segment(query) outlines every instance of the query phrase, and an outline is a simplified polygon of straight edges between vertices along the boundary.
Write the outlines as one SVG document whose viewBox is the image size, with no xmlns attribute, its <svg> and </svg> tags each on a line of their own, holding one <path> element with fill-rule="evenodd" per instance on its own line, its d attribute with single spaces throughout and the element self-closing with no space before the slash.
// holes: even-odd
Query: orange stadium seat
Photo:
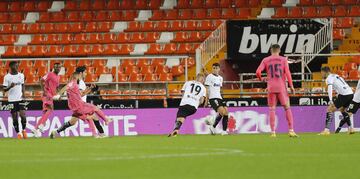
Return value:
<svg viewBox="0 0 360 179">
<path fill-rule="evenodd" d="M 138 9 L 148 9 L 148 6 L 147 1 L 140 0 L 136 0 L 135 3 L 135 7 Z"/>
<path fill-rule="evenodd" d="M 158 64 L 157 66 L 156 64 L 155 73 L 159 74 L 166 73 L 170 72 L 169 71 L 169 68 L 165 65 Z"/>
<path fill-rule="evenodd" d="M 85 26 L 85 27 L 84 31 L 87 32 L 97 32 L 97 23 L 95 22 L 87 22 Z"/>
<path fill-rule="evenodd" d="M 49 44 L 56 44 L 61 43 L 60 40 L 59 35 L 57 34 L 48 34 L 47 37 L 46 42 L 44 43 Z"/>
<path fill-rule="evenodd" d="M 340 17 L 338 16 L 342 17 L 340 16 L 346 16 L 347 14 L 347 8 L 344 6 L 337 6 L 336 5 L 335 10 L 333 14 L 333 16 L 335 16 Z"/>
<path fill-rule="evenodd" d="M 47 11 L 50 7 L 50 2 L 48 1 L 39 1 L 36 8 L 38 11 Z"/>
<path fill-rule="evenodd" d="M 140 74 L 133 73 L 129 75 L 129 81 L 132 82 L 139 82 L 144 81 L 142 79 L 142 75 Z"/>
<path fill-rule="evenodd" d="M 141 67 L 150 65 L 150 60 L 148 59 L 138 59 L 136 65 L 141 68 Z"/>
<path fill-rule="evenodd" d="M 81 20 L 84 21 L 92 21 L 93 17 L 93 15 L 92 11 L 84 11 L 83 13 L 82 11 Z"/>
<path fill-rule="evenodd" d="M 279 6 L 277 7 L 281 6 L 283 6 L 281 5 L 285 2 L 282 0 L 271 0 L 269 5 L 273 7 L 275 6 Z"/>
<path fill-rule="evenodd" d="M 353 62 L 349 62 L 345 64 L 344 67 L 344 71 L 348 71 L 348 72 L 352 70 L 356 70 L 358 67 L 359 66 L 355 63 Z"/>
<path fill-rule="evenodd" d="M 53 22 L 62 22 L 66 19 L 65 18 L 64 12 L 54 12 L 50 14 L 50 21 Z"/>
<path fill-rule="evenodd" d="M 171 73 L 160 73 L 159 76 L 159 81 L 172 81 L 173 79 L 173 77 Z"/>
<path fill-rule="evenodd" d="M 150 0 L 148 6 L 150 9 L 158 9 L 161 5 L 162 1 L 160 0 Z"/>
<path fill-rule="evenodd" d="M 158 65 L 165 65 L 165 59 L 161 58 L 156 58 L 151 60 L 151 64 L 154 68 L 155 67 Z"/>
<path fill-rule="evenodd" d="M 128 55 L 134 50 L 134 45 L 130 44 L 124 44 L 122 45 L 121 46 L 121 47 L 119 51 L 119 54 Z"/>
<path fill-rule="evenodd" d="M 250 16 L 251 18 L 251 9 L 249 8 L 239 8 L 236 15 L 236 18 L 245 19 L 249 18 Z"/>
<path fill-rule="evenodd" d="M 144 81 L 157 81 L 157 75 L 155 74 L 145 74 L 144 77 Z"/>
<path fill-rule="evenodd" d="M 317 10 L 317 8 L 315 7 L 307 7 L 303 9 L 304 11 L 304 12 L 303 16 L 306 17 L 310 18 L 312 17 L 316 17 L 318 15 Z"/>
<path fill-rule="evenodd" d="M 235 2 L 234 6 L 235 4 L 235 7 L 240 8 L 244 7 L 248 7 L 248 0 L 238 0 L 233 2 Z"/>
<path fill-rule="evenodd" d="M 25 61 L 20 61 L 19 65 L 19 69 L 23 69 L 32 68 L 33 64 L 32 61 L 24 60 Z"/>
<path fill-rule="evenodd" d="M 7 12 L 8 10 L 8 2 L 0 2 L 0 12 Z"/>
<path fill-rule="evenodd" d="M 41 68 L 45 68 L 47 65 L 47 61 L 43 60 L 36 60 L 34 63 L 34 68 L 38 69 Z"/>
<path fill-rule="evenodd" d="M 132 10 L 129 10 L 125 11 L 122 17 L 123 17 L 123 20 L 128 21 L 134 20 L 137 16 L 137 11 Z"/>
<path fill-rule="evenodd" d="M 98 80 L 98 76 L 95 74 L 88 73 L 85 78 L 85 82 L 96 82 Z"/>
<path fill-rule="evenodd" d="M 106 6 L 106 9 L 117 10 L 115 9 L 120 9 L 120 5 L 118 0 L 109 0 Z"/>
<path fill-rule="evenodd" d="M 102 32 L 109 32 L 111 28 L 112 29 L 113 28 L 113 24 L 110 22 L 98 22 L 97 24 L 98 28 L 97 26 L 97 31 Z"/>
<path fill-rule="evenodd" d="M 66 21 L 71 22 L 75 22 L 80 20 L 79 17 L 79 12 L 75 11 L 70 11 L 72 12 L 68 12 L 66 15 L 66 19 L 65 17 Z"/>
<path fill-rule="evenodd" d="M 169 91 L 169 94 L 170 98 L 181 98 L 182 95 L 180 90 L 178 89 L 173 89 Z"/>
<path fill-rule="evenodd" d="M 222 13 L 221 9 L 209 9 L 208 12 L 208 17 L 206 18 L 211 19 L 218 19 L 222 17 Z"/>
<path fill-rule="evenodd" d="M 343 78 L 346 79 L 348 78 L 348 72 L 343 70 L 339 70 L 338 72 L 337 70 L 337 74 Z"/>
<path fill-rule="evenodd" d="M 150 96 L 151 92 L 152 91 L 144 89 L 138 92 L 139 97 L 138 95 L 137 98 L 138 99 L 152 99 L 152 96 Z"/>
<path fill-rule="evenodd" d="M 43 33 L 50 33 L 54 32 L 55 28 L 54 30 L 54 24 L 52 23 L 45 23 L 47 24 L 42 24 L 41 26 L 41 30 L 39 30 Z"/>
<path fill-rule="evenodd" d="M 175 43 L 171 43 L 169 44 L 165 44 L 161 51 L 160 50 L 160 54 L 174 54 L 177 50 L 177 45 Z"/>
<path fill-rule="evenodd" d="M 158 95 L 157 96 L 153 96 L 153 99 L 166 99 L 166 90 L 164 89 L 155 89 L 153 92 L 154 95 Z M 160 95 L 162 96 L 159 96 Z"/>
<path fill-rule="evenodd" d="M 74 60 L 65 60 L 63 66 L 66 67 L 75 67 L 76 65 L 76 61 Z"/>
<path fill-rule="evenodd" d="M 208 17 L 207 10 L 208 9 L 194 9 L 193 12 L 194 12 L 193 19 L 206 19 Z"/>
<path fill-rule="evenodd" d="M 163 18 L 164 14 L 165 14 L 163 10 L 153 10 L 152 17 L 151 16 L 150 20 L 161 20 Z"/>
<path fill-rule="evenodd" d="M 152 66 L 141 66 L 140 69 L 140 73 L 143 74 L 153 74 L 154 72 L 154 70 Z"/>
<path fill-rule="evenodd" d="M 133 33 L 131 38 L 131 42 L 136 43 L 140 43 L 144 41 L 145 37 L 144 33 L 140 33 L 142 32 L 138 33 Z"/>
<path fill-rule="evenodd" d="M 155 22 L 154 25 L 154 30 L 161 31 L 166 31 L 172 28 L 172 24 L 170 25 L 168 21 L 157 21 L 159 22 Z M 176 21 L 174 22 L 178 22 L 180 21 Z"/>
<path fill-rule="evenodd" d="M 190 0 L 178 0 L 177 3 L 177 7 L 183 9 L 191 7 L 190 6 Z"/>
<path fill-rule="evenodd" d="M 54 25 L 55 32 L 64 33 L 68 32 L 69 30 L 69 24 L 67 23 L 58 23 Z"/>
<path fill-rule="evenodd" d="M 234 8 L 225 8 L 227 9 L 223 9 L 222 12 L 222 18 L 227 19 L 233 19 L 236 15 L 236 9 Z"/>
<path fill-rule="evenodd" d="M 122 19 L 122 11 L 109 11 L 108 14 L 108 19 L 111 21 L 118 21 Z"/>
<path fill-rule="evenodd" d="M 156 32 L 147 32 L 146 36 L 144 40 L 144 42 L 151 43 L 157 42 L 155 41 L 159 39 L 160 39 L 160 33 Z"/>
<path fill-rule="evenodd" d="M 35 11 L 35 2 L 33 1 L 27 1 L 25 2 L 24 3 L 22 9 L 24 11 Z"/>
<path fill-rule="evenodd" d="M 314 0 L 314 5 L 319 6 L 327 5 L 328 4 L 328 0 Z"/>
<path fill-rule="evenodd" d="M 356 16 L 354 17 L 359 16 L 360 16 L 360 5 L 354 5 L 352 6 L 351 6 L 349 14 L 351 16 Z"/>
<path fill-rule="evenodd" d="M 128 80 L 128 75 L 124 74 L 118 73 L 118 81 L 121 82 L 127 82 Z M 116 81 L 116 78 L 114 78 L 114 81 Z"/>
<path fill-rule="evenodd" d="M 107 60 L 94 60 L 92 65 L 96 68 L 103 67 L 105 67 L 107 62 Z"/>
<path fill-rule="evenodd" d="M 109 71 L 108 67 L 104 66 L 98 66 L 97 68 L 96 66 L 95 73 L 95 74 L 99 75 L 104 74 L 106 74 L 110 73 L 110 69 Z"/>
<path fill-rule="evenodd" d="M 106 99 L 114 99 L 112 100 L 117 99 L 123 99 L 123 96 L 119 96 L 122 94 L 121 91 L 115 90 L 110 90 L 105 93 L 111 96 L 103 96 L 105 100 Z"/>
<path fill-rule="evenodd" d="M 187 40 L 189 38 L 187 33 L 182 31 L 178 32 L 177 33 L 176 31 L 175 36 L 173 40 L 175 42 L 183 42 Z"/>
<path fill-rule="evenodd" d="M 38 68 L 37 71 L 37 76 L 42 77 L 43 76 L 48 72 L 47 67 L 40 67 L 42 68 Z"/>
<path fill-rule="evenodd" d="M 81 2 L 80 0 L 79 9 L 82 10 L 89 10 L 91 6 L 90 0 L 82 0 Z"/>
<path fill-rule="evenodd" d="M 114 55 L 118 54 L 119 50 L 120 50 L 118 44 L 108 44 L 110 45 L 105 45 L 104 49 L 105 47 L 105 49 L 103 54 L 106 55 Z"/>
<path fill-rule="evenodd" d="M 275 11 L 275 15 L 272 17 L 279 18 L 283 18 L 288 16 L 288 8 L 284 7 L 278 7 L 280 8 L 276 8 Z"/>
<path fill-rule="evenodd" d="M 174 20 L 178 19 L 178 10 L 176 9 L 172 9 L 174 10 L 166 10 L 165 13 L 164 17 L 161 19 L 168 20 Z"/>
<path fill-rule="evenodd" d="M 341 40 L 345 38 L 345 34 L 344 29 L 333 29 L 333 38 L 336 40 Z"/>
<path fill-rule="evenodd" d="M 108 16 L 108 15 L 107 11 L 98 11 L 95 15 L 95 16 L 94 20 L 97 21 L 103 21 L 107 20 Z"/>
<path fill-rule="evenodd" d="M 7 14 L 9 13 L 0 13 L 0 22 L 3 23 L 8 22 L 9 15 Z"/>
<path fill-rule="evenodd" d="M 117 35 L 113 33 L 105 33 L 103 36 L 103 40 L 99 43 L 114 43 L 117 39 Z"/>
<path fill-rule="evenodd" d="M 179 10 L 178 19 L 184 19 L 182 20 L 187 19 L 192 19 L 193 15 L 193 11 L 190 9 L 181 9 L 183 10 Z"/>
<path fill-rule="evenodd" d="M 70 1 L 65 1 L 65 5 L 64 9 L 67 10 L 77 10 L 78 6 L 77 8 L 77 1 L 72 1 L 68 0 Z"/>
<path fill-rule="evenodd" d="M 9 2 L 9 10 L 13 12 L 16 11 L 21 11 L 22 3 L 21 1 L 16 1 L 12 2 Z"/>
<path fill-rule="evenodd" d="M 303 6 L 308 6 L 313 5 L 313 0 L 300 0 L 300 5 Z"/>
<path fill-rule="evenodd" d="M 173 66 L 171 69 L 171 74 L 172 72 L 173 76 L 179 76 L 183 74 L 184 72 L 184 67 L 181 65 L 176 65 L 178 66 Z"/>
<path fill-rule="evenodd" d="M 63 47 L 58 45 L 51 45 L 49 48 L 48 52 L 45 54 L 43 55 L 45 56 L 54 57 L 62 54 L 63 52 Z"/>
<path fill-rule="evenodd" d="M 46 12 L 40 12 L 39 17 L 38 23 L 39 22 L 49 22 L 50 18 L 50 13 Z"/>
<path fill-rule="evenodd" d="M 38 77 L 34 75 L 28 75 L 26 76 L 25 77 L 25 83 L 30 84 L 38 83 L 39 81 L 39 77 Z"/>
<path fill-rule="evenodd" d="M 116 42 L 119 43 L 124 43 L 130 41 L 131 38 L 129 33 L 119 33 L 116 39 Z"/>
<path fill-rule="evenodd" d="M 289 17 L 294 18 L 299 18 L 303 15 L 303 11 L 302 7 L 293 7 L 289 9 L 288 8 L 289 16 Z"/>
<path fill-rule="evenodd" d="M 69 32 L 74 32 L 72 33 L 78 32 L 82 32 L 84 28 L 84 24 L 79 22 L 75 23 L 71 23 L 70 26 Z"/>
<path fill-rule="evenodd" d="M 89 60 L 79 60 L 77 66 L 84 66 L 88 67 L 92 65 L 92 62 Z"/>
<path fill-rule="evenodd" d="M 2 31 L 1 29 L 0 33 L 4 34 L 11 33 L 13 32 L 13 28 L 11 24 L 3 24 L 2 27 Z"/>
<path fill-rule="evenodd" d="M 105 1 L 101 0 L 95 0 L 91 6 L 92 9 L 96 10 L 100 10 L 105 9 Z"/>
<path fill-rule="evenodd" d="M 219 6 L 218 1 L 219 0 L 205 0 L 205 7 L 208 8 L 215 8 Z"/>
<path fill-rule="evenodd" d="M 192 0 L 191 4 L 191 8 L 204 8 L 204 0 Z"/>
<path fill-rule="evenodd" d="M 329 6 L 322 6 L 324 7 L 319 7 L 319 11 L 318 16 L 321 17 L 331 17 L 332 15 L 332 8 Z M 320 0 L 319 2 L 321 2 Z"/>
<path fill-rule="evenodd" d="M 31 44 L 44 44 L 46 41 L 46 36 L 41 34 L 37 35 L 33 35 L 32 37 L 32 39 L 30 43 Z"/>
<path fill-rule="evenodd" d="M 127 99 L 136 99 L 136 97 L 137 91 L 135 90 L 124 90 L 123 93 L 125 96 L 122 98 Z"/>
<path fill-rule="evenodd" d="M 121 65 L 124 66 L 135 66 L 136 62 L 136 60 L 134 59 L 125 59 L 121 60 Z"/>
<path fill-rule="evenodd" d="M 196 21 L 186 21 L 183 27 L 183 30 L 191 31 L 195 31 L 198 28 L 203 30 L 206 29 L 206 28 L 208 24 L 206 23 L 210 21 L 203 22 L 202 20 L 200 24 L 202 26 L 198 27 L 198 22 Z"/>
<path fill-rule="evenodd" d="M 124 70 L 125 69 L 124 73 L 125 71 L 125 74 L 129 75 L 132 74 L 137 74 L 139 70 L 138 69 L 136 66 L 125 66 Z"/>
<path fill-rule="evenodd" d="M 121 0 L 120 8 L 123 9 L 133 9 L 135 7 L 135 3 L 134 0 L 123 0 L 122 2 Z"/>
<path fill-rule="evenodd" d="M 348 79 L 353 80 L 358 80 L 360 77 L 360 72 L 357 70 L 352 70 L 349 72 L 349 76 Z"/>
<path fill-rule="evenodd" d="M 40 31 L 40 24 L 38 23 L 34 23 L 32 24 L 28 24 L 27 29 L 27 33 L 34 34 L 41 32 Z"/>
<path fill-rule="evenodd" d="M 43 57 L 45 53 L 46 54 L 48 51 L 48 47 L 43 45 L 38 45 L 36 46 L 35 47 L 35 48 L 31 55 L 34 57 Z"/>
<path fill-rule="evenodd" d="M 101 45 L 95 44 L 97 45 L 93 45 L 90 53 L 88 54 L 96 56 L 100 56 L 105 54 L 105 49 L 103 45 Z"/>
</svg>

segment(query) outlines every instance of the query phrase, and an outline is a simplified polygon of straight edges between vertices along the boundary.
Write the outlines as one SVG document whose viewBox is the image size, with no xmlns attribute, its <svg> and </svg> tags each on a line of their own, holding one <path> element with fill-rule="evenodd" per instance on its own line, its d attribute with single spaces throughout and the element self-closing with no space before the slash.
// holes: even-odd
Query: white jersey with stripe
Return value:
<svg viewBox="0 0 360 179">
<path fill-rule="evenodd" d="M 357 84 L 356 90 L 354 94 L 353 101 L 357 103 L 360 103 L 360 79 Z"/>
<path fill-rule="evenodd" d="M 329 89 L 334 89 L 338 95 L 348 95 L 353 94 L 353 92 L 351 88 L 345 81 L 343 78 L 336 74 L 330 74 L 326 79 L 326 84 L 328 85 L 328 91 L 330 100 L 332 100 L 332 90 L 330 91 Z"/>
</svg>

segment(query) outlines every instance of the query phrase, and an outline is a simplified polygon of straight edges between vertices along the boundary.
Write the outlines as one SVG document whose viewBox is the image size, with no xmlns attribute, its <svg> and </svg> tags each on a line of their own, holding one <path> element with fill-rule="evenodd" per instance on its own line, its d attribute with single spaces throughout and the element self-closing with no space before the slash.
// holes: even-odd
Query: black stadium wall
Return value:
<svg viewBox="0 0 360 179">
<path fill-rule="evenodd" d="M 270 55 L 269 51 L 272 44 L 279 44 L 281 47 L 281 54 L 300 54 L 303 46 L 306 43 L 324 26 L 318 19 L 286 19 L 272 20 L 268 20 L 233 20 L 227 21 L 227 50 L 228 60 L 237 65 L 239 69 L 239 72 L 254 72 L 264 57 Z M 318 71 L 326 58 L 318 58 L 310 64 L 310 68 L 314 71 Z M 300 67 L 300 63 L 290 66 L 292 71 L 299 71 Z M 321 51 L 324 53 L 330 53 L 330 46 Z"/>
</svg>

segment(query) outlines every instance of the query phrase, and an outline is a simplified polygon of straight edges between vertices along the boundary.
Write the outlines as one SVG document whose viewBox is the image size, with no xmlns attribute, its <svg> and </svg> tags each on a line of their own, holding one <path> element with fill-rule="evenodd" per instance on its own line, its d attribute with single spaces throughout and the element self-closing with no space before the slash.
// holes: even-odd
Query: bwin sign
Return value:
<svg viewBox="0 0 360 179">
<path fill-rule="evenodd" d="M 227 34 L 227 51 L 228 59 L 233 60 L 245 60 L 258 61 L 258 62 L 270 54 L 270 46 L 273 44 L 279 44 L 281 47 L 281 54 L 301 53 L 304 45 L 309 42 L 311 47 L 306 49 L 308 53 L 312 53 L 315 46 L 314 42 L 310 39 L 314 39 L 314 35 L 325 25 L 314 19 L 278 19 L 274 20 L 231 20 L 226 22 Z M 328 53 L 331 48 L 325 48 L 321 53 Z"/>
<path fill-rule="evenodd" d="M 252 33 L 252 26 L 244 27 L 244 28 L 239 49 L 239 53 L 248 54 L 255 52 L 256 49 L 258 49 L 260 44 L 260 49 L 261 53 L 268 53 L 272 44 L 278 44 L 282 46 L 286 45 L 285 53 L 301 53 L 303 47 L 307 42 L 311 43 L 309 48 L 307 48 L 307 52 L 313 52 L 314 42 L 313 40 L 314 36 L 313 34 L 295 34 L 298 29 L 297 25 L 293 24 L 288 28 L 292 34 L 258 34 Z M 294 45 L 296 50 L 294 52 Z M 295 47 L 296 40 L 297 42 Z"/>
</svg>

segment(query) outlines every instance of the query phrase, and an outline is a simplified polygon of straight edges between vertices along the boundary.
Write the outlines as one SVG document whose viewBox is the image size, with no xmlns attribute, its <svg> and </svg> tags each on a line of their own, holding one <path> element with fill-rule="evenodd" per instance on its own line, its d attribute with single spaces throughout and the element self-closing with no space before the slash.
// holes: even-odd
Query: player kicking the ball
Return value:
<svg viewBox="0 0 360 179">
<path fill-rule="evenodd" d="M 63 131 L 67 128 L 75 124 L 76 122 L 76 118 L 78 118 L 84 120 L 92 120 L 96 119 L 95 114 L 103 120 L 104 120 L 106 125 L 113 120 L 109 118 L 102 112 L 102 111 L 92 104 L 88 103 L 85 102 L 81 100 L 81 94 L 77 82 L 80 78 L 81 77 L 79 72 L 74 72 L 72 79 L 69 84 L 66 85 L 66 89 L 68 100 L 68 105 L 69 109 L 73 111 L 72 119 L 69 121 L 65 123 L 58 129 L 51 132 L 50 137 L 51 138 L 55 138 L 56 135 Z"/>
<path fill-rule="evenodd" d="M 330 68 L 325 66 L 321 68 L 322 77 L 327 79 L 326 80 L 326 84 L 328 85 L 328 89 L 329 105 L 327 109 L 326 117 L 325 128 L 319 135 L 330 135 L 330 125 L 332 121 L 332 115 L 337 109 L 342 113 L 343 117 L 342 121 L 340 123 L 340 128 L 341 130 L 341 126 L 347 123 L 349 127 L 349 132 L 350 134 L 354 133 L 352 126 L 351 128 L 351 123 L 349 115 L 345 110 L 349 106 L 352 101 L 353 97 L 353 92 L 350 86 L 345 82 L 343 78 L 336 74 L 334 74 L 330 73 Z M 337 98 L 333 102 L 333 89 L 335 90 L 337 94 Z"/>
<path fill-rule="evenodd" d="M 188 81 L 184 84 L 182 89 L 183 95 L 180 105 L 178 109 L 177 116 L 175 123 L 175 126 L 171 134 L 168 135 L 168 137 L 173 137 L 177 136 L 182 125 L 186 118 L 187 117 L 192 115 L 196 112 L 199 105 L 203 103 L 204 103 L 206 96 L 206 89 L 203 84 L 204 82 L 205 76 L 202 74 L 198 74 L 196 78 L 196 81 Z"/>
<path fill-rule="evenodd" d="M 278 99 L 284 108 L 286 113 L 286 118 L 288 122 L 289 134 L 290 137 L 298 137 L 294 131 L 293 124 L 293 116 L 291 111 L 290 106 L 289 98 L 286 85 L 286 80 L 287 78 L 292 93 L 295 93 L 295 89 L 294 89 L 290 70 L 289 69 L 287 58 L 279 55 L 280 53 L 280 46 L 277 44 L 273 44 L 271 47 L 271 56 L 264 58 L 258 68 L 256 72 L 257 77 L 261 80 L 267 80 L 268 100 L 268 105 L 270 109 L 269 115 L 270 117 L 271 137 L 276 137 L 275 128 L 275 112 Z M 266 70 L 267 74 L 267 78 L 262 79 L 261 74 L 262 70 Z"/>
<path fill-rule="evenodd" d="M 214 135 L 216 134 L 216 127 L 221 120 L 222 120 L 222 129 L 223 129 L 221 133 L 223 135 L 227 135 L 228 121 L 228 110 L 222 97 L 221 93 L 221 89 L 223 81 L 223 78 L 219 75 L 220 69 L 220 64 L 215 62 L 212 66 L 212 73 L 206 76 L 205 85 L 207 88 L 208 94 L 208 98 L 211 106 L 218 114 L 214 122 L 213 122 L 208 119 L 207 118 L 206 123 L 207 125 L 208 123 L 211 134 Z"/>
</svg>

